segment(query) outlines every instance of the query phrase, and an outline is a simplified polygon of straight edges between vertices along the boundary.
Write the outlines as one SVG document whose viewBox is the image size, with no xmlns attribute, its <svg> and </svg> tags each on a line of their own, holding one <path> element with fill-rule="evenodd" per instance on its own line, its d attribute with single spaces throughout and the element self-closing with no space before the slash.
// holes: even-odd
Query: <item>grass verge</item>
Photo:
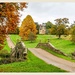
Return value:
<svg viewBox="0 0 75 75">
<path fill-rule="evenodd" d="M 67 72 L 63 70 L 52 65 L 47 64 L 43 61 L 35 56 L 29 51 L 28 52 L 28 57 L 27 55 L 28 59 L 22 62 L 16 62 L 9 64 L 7 64 L 5 65 L 6 64 L 0 65 L 0 72 Z"/>
<path fill-rule="evenodd" d="M 36 41 L 35 41 L 32 43 L 29 42 L 31 41 L 24 41 L 25 44 L 27 48 L 32 48 L 36 47 L 36 46 L 39 42 L 41 39 L 41 42 L 47 42 L 49 38 L 50 40 L 50 41 L 55 47 L 68 55 L 68 57 L 61 55 L 56 53 L 51 50 L 47 49 L 49 48 L 42 47 L 42 48 L 51 53 L 54 55 L 59 57 L 70 61 L 75 62 L 75 60 L 72 60 L 70 56 L 72 55 L 70 54 L 74 51 L 75 47 L 75 43 L 74 45 L 71 41 L 62 39 L 63 38 L 59 39 L 53 35 L 37 35 L 37 37 Z M 18 39 L 20 39 L 20 36 L 16 35 L 12 35 L 10 36 L 12 41 L 15 43 L 17 40 Z M 14 37 L 15 37 L 15 38 L 14 39 Z"/>
<path fill-rule="evenodd" d="M 51 72 L 49 73 L 54 72 L 66 72 L 66 71 L 61 69 L 49 64 L 47 64 L 42 60 L 38 58 L 33 54 L 29 51 L 28 50 L 27 60 L 26 60 L 22 62 L 15 62 L 13 63 L 0 65 L 0 72 L 49 72 L 47 73 Z M 20 37 L 16 35 L 17 36 L 13 36 L 13 38 L 11 35 L 12 40 L 14 43 L 15 44 L 16 43 L 16 39 L 19 38 L 20 38 Z M 8 47 L 4 47 L 7 48 L 8 50 Z"/>
</svg>

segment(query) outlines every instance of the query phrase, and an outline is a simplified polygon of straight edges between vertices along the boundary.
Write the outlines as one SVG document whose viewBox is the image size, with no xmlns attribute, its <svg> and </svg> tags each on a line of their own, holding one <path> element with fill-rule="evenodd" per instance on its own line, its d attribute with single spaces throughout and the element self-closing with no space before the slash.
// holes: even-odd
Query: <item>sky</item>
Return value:
<svg viewBox="0 0 75 75">
<path fill-rule="evenodd" d="M 75 3 L 73 2 L 28 2 L 28 6 L 27 4 L 28 7 L 22 12 L 20 13 L 22 14 L 21 18 L 21 22 L 22 22 L 24 18 L 28 15 L 31 15 L 34 21 L 34 22 L 38 22 L 40 24 L 48 22 L 46 21 L 51 21 L 54 25 L 55 23 L 55 21 L 54 20 L 58 18 L 68 18 L 71 25 L 75 20 Z"/>
</svg>

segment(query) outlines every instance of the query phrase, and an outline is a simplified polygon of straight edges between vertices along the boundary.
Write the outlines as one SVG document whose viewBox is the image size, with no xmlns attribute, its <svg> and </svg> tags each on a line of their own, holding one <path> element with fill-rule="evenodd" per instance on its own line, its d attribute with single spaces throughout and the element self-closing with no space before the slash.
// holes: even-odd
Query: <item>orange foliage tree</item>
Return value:
<svg viewBox="0 0 75 75">
<path fill-rule="evenodd" d="M 4 43 L 6 36 L 5 36 L 8 30 L 9 31 L 14 31 L 18 25 L 19 24 L 19 20 L 21 19 L 19 19 L 20 17 L 19 9 L 21 11 L 28 6 L 26 6 L 27 3 L 26 2 L 22 3 L 17 3 L 7 2 L 3 2 L 5 3 L 0 3 L 0 50 L 4 47 Z"/>
<path fill-rule="evenodd" d="M 36 26 L 31 16 L 29 15 L 27 15 L 25 19 L 24 19 L 20 28 L 20 30 L 19 34 L 22 38 L 24 40 L 28 40 L 29 34 L 32 33 L 36 36 L 37 31 Z"/>
</svg>

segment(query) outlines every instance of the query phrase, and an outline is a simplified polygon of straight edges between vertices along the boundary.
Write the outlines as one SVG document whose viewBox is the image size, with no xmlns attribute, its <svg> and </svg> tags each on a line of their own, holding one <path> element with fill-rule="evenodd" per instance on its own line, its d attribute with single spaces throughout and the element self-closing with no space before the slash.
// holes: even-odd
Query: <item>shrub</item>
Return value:
<svg viewBox="0 0 75 75">
<path fill-rule="evenodd" d="M 35 40 L 37 36 L 32 32 L 31 31 L 28 37 L 29 41 L 31 41 L 31 42 Z"/>
<path fill-rule="evenodd" d="M 0 53 L 0 57 L 9 57 L 10 55 L 7 50 L 1 50 Z"/>
</svg>

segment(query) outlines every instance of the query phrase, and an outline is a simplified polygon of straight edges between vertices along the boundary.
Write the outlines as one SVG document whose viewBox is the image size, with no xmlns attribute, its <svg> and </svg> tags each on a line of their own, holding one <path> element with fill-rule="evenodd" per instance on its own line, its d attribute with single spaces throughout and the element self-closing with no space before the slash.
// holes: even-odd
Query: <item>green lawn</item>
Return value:
<svg viewBox="0 0 75 75">
<path fill-rule="evenodd" d="M 10 49 L 6 41 L 5 40 L 5 45 L 3 49 L 4 50 L 8 50 L 6 51 L 10 52 Z"/>
<path fill-rule="evenodd" d="M 28 57 L 28 59 L 22 62 L 17 62 L 9 64 L 6 64 L 0 65 L 0 72 L 67 72 L 65 71 L 60 69 L 52 65 L 49 65 L 47 64 L 43 61 L 35 56 L 29 51 L 28 52 L 27 59 Z"/>
<path fill-rule="evenodd" d="M 68 54 L 74 52 L 75 48 L 75 43 L 74 45 L 71 41 L 62 39 L 63 38 L 59 39 L 52 36 L 52 38 L 50 38 L 50 41 L 55 47 Z"/>
<path fill-rule="evenodd" d="M 22 62 L 15 62 L 10 64 L 6 64 L 0 65 L 0 71 L 3 72 L 65 72 L 65 71 L 58 68 L 52 65 L 49 65 L 47 64 L 43 61 L 35 56 L 29 51 L 28 52 L 28 56 L 27 54 L 28 59 Z M 36 41 L 32 43 L 29 42 L 31 41 L 24 41 L 25 45 L 29 48 L 36 47 L 36 46 L 41 39 L 43 41 L 41 42 L 46 42 L 48 38 L 49 40 L 50 38 L 50 42 L 57 48 L 60 49 L 64 52 L 68 54 L 72 52 L 74 48 L 74 44 L 72 44 L 72 42 L 66 40 L 60 39 L 60 40 L 54 37 L 55 36 L 47 35 L 38 35 L 38 37 Z M 45 51 L 46 50 L 51 53 L 59 57 L 72 61 L 69 57 L 65 57 L 56 53 L 51 51 L 52 50 L 48 50 L 46 47 Z M 21 38 L 17 35 L 12 35 L 10 36 L 12 40 L 14 43 L 15 44 L 18 38 L 19 39 Z M 10 52 L 10 48 L 9 50 L 7 43 L 5 49 L 8 49 Z M 65 48 L 65 52 L 64 50 Z M 71 51 L 68 51 L 69 50 Z"/>
<path fill-rule="evenodd" d="M 36 47 L 36 46 L 40 41 L 41 39 L 41 42 L 46 42 L 47 40 L 48 39 L 52 36 L 48 35 L 37 35 L 37 39 L 32 43 L 29 41 L 24 41 L 25 44 L 27 48 L 32 48 Z M 17 39 L 20 39 L 20 36 L 16 35 L 10 35 L 10 37 L 14 44 L 17 42 Z"/>
<path fill-rule="evenodd" d="M 51 35 L 50 40 L 50 41 L 55 47 L 63 52 L 69 56 L 67 57 L 68 56 L 64 56 L 60 54 L 58 54 L 49 49 L 45 47 L 40 47 L 43 49 L 53 54 L 54 55 L 59 57 L 70 61 L 75 62 L 75 60 L 72 60 L 71 55 L 72 51 L 73 53 L 75 48 L 75 43 L 74 45 L 71 41 L 62 39 L 63 38 L 59 39 L 53 35 Z"/>
<path fill-rule="evenodd" d="M 32 44 L 30 41 L 24 41 L 25 44 L 27 48 L 32 48 L 36 47 L 36 46 L 39 42 L 41 39 L 41 42 L 47 42 L 49 38 L 50 40 L 50 41 L 56 48 L 61 50 L 63 52 L 70 56 L 72 52 L 73 52 L 75 48 L 75 44 L 74 44 L 70 41 L 69 40 L 59 39 L 53 35 L 37 35 L 37 37 L 36 42 L 35 40 Z M 61 58 L 63 58 L 67 60 L 75 62 L 75 60 L 71 60 L 73 59 L 71 57 L 67 57 L 56 53 L 51 50 L 48 49 L 43 47 L 43 49 L 44 49 L 49 52 Z M 17 35 L 12 35 L 10 36 L 13 42 L 18 41 L 16 40 L 21 38 Z M 15 37 L 15 38 L 14 39 L 14 37 Z"/>
<path fill-rule="evenodd" d="M 55 47 L 59 49 L 63 52 L 68 53 L 66 54 L 72 53 L 75 49 L 75 43 L 74 45 L 71 41 L 62 39 L 55 38 L 54 36 L 50 35 L 37 35 L 37 39 L 32 43 L 29 41 L 24 41 L 25 44 L 27 48 L 32 48 L 36 47 L 36 46 L 39 42 L 41 39 L 41 42 L 47 42 L 48 40 L 49 38 L 50 40 L 50 41 Z M 17 35 L 11 35 L 11 37 L 10 35 L 11 39 L 14 43 L 14 45 L 17 40 L 18 39 L 19 39 L 21 38 Z"/>
<path fill-rule="evenodd" d="M 47 64 L 42 60 L 38 58 L 33 54 L 29 51 L 28 50 L 27 60 L 26 60 L 22 62 L 15 62 L 13 63 L 0 65 L 0 72 L 49 72 L 47 73 L 51 72 L 49 73 L 54 72 L 67 72 L 63 70 L 61 70 L 61 69 L 56 67 L 52 65 Z M 12 39 L 14 43 L 14 45 L 17 40 L 17 38 L 21 38 L 17 35 L 11 35 L 11 39 Z M 6 45 L 4 49 L 7 49 L 10 53 L 10 50 L 7 44 Z M 26 45 L 28 45 L 29 48 L 29 44 L 31 42 L 27 41 L 25 41 L 29 43 Z M 37 45 L 33 46 L 35 45 L 32 46 L 34 47 Z M 33 42 L 33 44 L 34 44 L 34 43 Z M 36 42 L 36 44 L 37 44 L 37 43 Z"/>
</svg>

